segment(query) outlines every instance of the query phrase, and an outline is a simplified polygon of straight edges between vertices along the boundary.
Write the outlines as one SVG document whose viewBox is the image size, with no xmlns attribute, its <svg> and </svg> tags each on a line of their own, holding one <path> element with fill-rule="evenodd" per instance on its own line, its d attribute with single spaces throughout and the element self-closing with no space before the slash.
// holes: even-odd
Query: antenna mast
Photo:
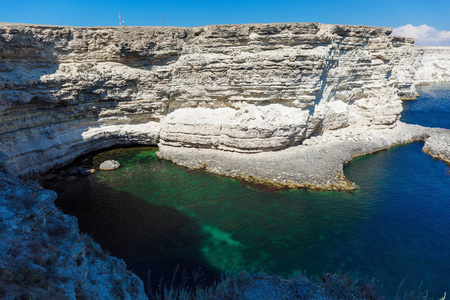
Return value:
<svg viewBox="0 0 450 300">
<path fill-rule="evenodd" d="M 122 26 L 121 17 L 120 10 L 119 13 L 119 26 Z"/>
<path fill-rule="evenodd" d="M 164 28 L 164 14 L 161 14 L 162 27 L 163 26 Z"/>
</svg>

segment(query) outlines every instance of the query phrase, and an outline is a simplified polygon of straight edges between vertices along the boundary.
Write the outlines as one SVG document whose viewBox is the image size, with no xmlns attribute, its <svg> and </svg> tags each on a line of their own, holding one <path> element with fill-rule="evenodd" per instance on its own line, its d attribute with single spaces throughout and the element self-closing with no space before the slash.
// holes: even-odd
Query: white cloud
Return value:
<svg viewBox="0 0 450 300">
<path fill-rule="evenodd" d="M 415 44 L 419 45 L 434 46 L 450 46 L 450 31 L 441 30 L 441 31 L 427 25 L 414 26 L 410 24 L 408 24 L 400 27 L 395 28 L 392 34 L 394 36 L 398 36 L 411 37 L 415 38 Z"/>
</svg>

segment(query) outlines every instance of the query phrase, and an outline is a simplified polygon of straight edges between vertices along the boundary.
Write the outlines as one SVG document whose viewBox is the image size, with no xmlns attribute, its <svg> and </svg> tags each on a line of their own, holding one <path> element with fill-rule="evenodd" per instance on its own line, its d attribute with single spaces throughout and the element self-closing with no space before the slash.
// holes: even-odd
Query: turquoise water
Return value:
<svg viewBox="0 0 450 300">
<path fill-rule="evenodd" d="M 157 149 L 143 148 L 116 149 L 93 157 L 94 163 L 110 158 L 118 160 L 122 167 L 112 172 L 98 172 L 71 182 L 63 181 L 50 183 L 45 186 L 58 191 L 57 205 L 65 211 L 78 217 L 81 230 L 91 234 L 102 246 L 123 259 L 145 282 L 149 268 L 155 282 L 162 276 L 170 278 L 177 265 L 189 271 L 201 267 L 211 280 L 222 272 L 254 269 L 287 276 L 300 269 L 311 275 L 337 271 L 356 271 L 377 281 L 390 295 L 394 295 L 404 278 L 403 290 L 415 289 L 421 284 L 434 297 L 442 296 L 444 291 L 450 292 L 450 184 L 449 167 L 421 152 L 422 143 L 413 143 L 356 159 L 345 167 L 345 175 L 360 187 L 354 192 L 317 192 L 305 190 L 289 190 L 267 191 L 267 187 L 250 186 L 242 182 L 209 174 L 203 171 L 191 171 L 157 159 L 154 153 Z M 403 121 L 421 123 L 414 117 L 425 113 L 435 121 L 431 114 L 437 94 L 450 97 L 449 85 L 436 88 L 426 87 L 419 102 L 407 102 Z M 448 102 L 443 103 L 446 117 L 450 112 Z M 444 118 L 442 127 L 447 126 L 448 119 Z"/>
</svg>

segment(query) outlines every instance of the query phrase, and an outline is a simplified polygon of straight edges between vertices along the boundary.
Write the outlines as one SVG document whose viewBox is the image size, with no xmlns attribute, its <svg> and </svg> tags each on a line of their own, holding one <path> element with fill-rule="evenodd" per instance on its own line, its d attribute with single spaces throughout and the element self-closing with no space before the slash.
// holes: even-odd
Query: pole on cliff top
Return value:
<svg viewBox="0 0 450 300">
<path fill-rule="evenodd" d="M 122 26 L 121 17 L 120 10 L 119 13 L 119 26 Z"/>
<path fill-rule="evenodd" d="M 163 26 L 164 28 L 164 14 L 161 14 L 162 27 Z"/>
</svg>

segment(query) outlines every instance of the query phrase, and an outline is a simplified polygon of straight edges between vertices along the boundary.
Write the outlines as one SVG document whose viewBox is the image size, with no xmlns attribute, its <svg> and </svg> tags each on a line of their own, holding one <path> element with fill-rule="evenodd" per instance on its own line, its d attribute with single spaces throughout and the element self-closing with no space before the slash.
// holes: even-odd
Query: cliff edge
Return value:
<svg viewBox="0 0 450 300">
<path fill-rule="evenodd" d="M 415 98 L 412 65 L 416 54 L 411 39 L 390 36 L 391 28 L 300 23 L 278 24 L 221 25 L 192 28 L 126 27 L 101 27 L 89 28 L 4 24 L 0 24 L 0 87 L 1 105 L 0 152 L 8 156 L 6 163 L 12 173 L 25 177 L 66 164 L 81 154 L 119 144 L 159 144 L 161 157 L 192 167 L 204 167 L 218 173 L 281 185 L 315 187 L 325 189 L 345 189 L 350 187 L 342 172 L 342 167 L 330 168 L 325 177 L 324 172 L 316 173 L 314 165 L 321 162 L 313 161 L 302 176 L 275 174 L 268 176 L 259 172 L 222 172 L 219 168 L 208 166 L 210 151 L 214 157 L 234 153 L 267 153 L 307 145 L 311 138 L 350 128 L 361 130 L 384 130 L 396 127 L 402 108 L 401 100 Z M 181 159 L 193 150 L 198 154 L 195 162 Z"/>
<path fill-rule="evenodd" d="M 343 164 L 354 157 L 415 140 L 426 140 L 425 151 L 449 162 L 450 130 L 399 123 L 403 100 L 414 99 L 416 95 L 414 83 L 446 80 L 445 49 L 415 48 L 411 39 L 390 36 L 391 28 L 318 24 L 313 23 L 224 25 L 189 28 L 127 27 L 96 27 L 92 28 L 9 24 L 0 23 L 0 183 L 1 253 L 0 279 L 7 284 L 7 289 L 0 289 L 0 296 L 19 295 L 24 286 L 28 288 L 24 296 L 41 295 L 70 298 L 84 297 L 137 299 L 145 298 L 141 281 L 127 271 L 123 262 L 105 255 L 89 237 L 79 234 L 75 219 L 63 214 L 55 208 L 53 201 L 56 195 L 33 184 L 25 184 L 16 177 L 26 178 L 66 164 L 82 154 L 116 145 L 136 144 L 159 145 L 159 157 L 193 168 L 206 168 L 209 172 L 280 186 L 346 190 L 356 188 L 343 174 Z M 435 58 L 443 62 L 433 64 Z"/>
</svg>

